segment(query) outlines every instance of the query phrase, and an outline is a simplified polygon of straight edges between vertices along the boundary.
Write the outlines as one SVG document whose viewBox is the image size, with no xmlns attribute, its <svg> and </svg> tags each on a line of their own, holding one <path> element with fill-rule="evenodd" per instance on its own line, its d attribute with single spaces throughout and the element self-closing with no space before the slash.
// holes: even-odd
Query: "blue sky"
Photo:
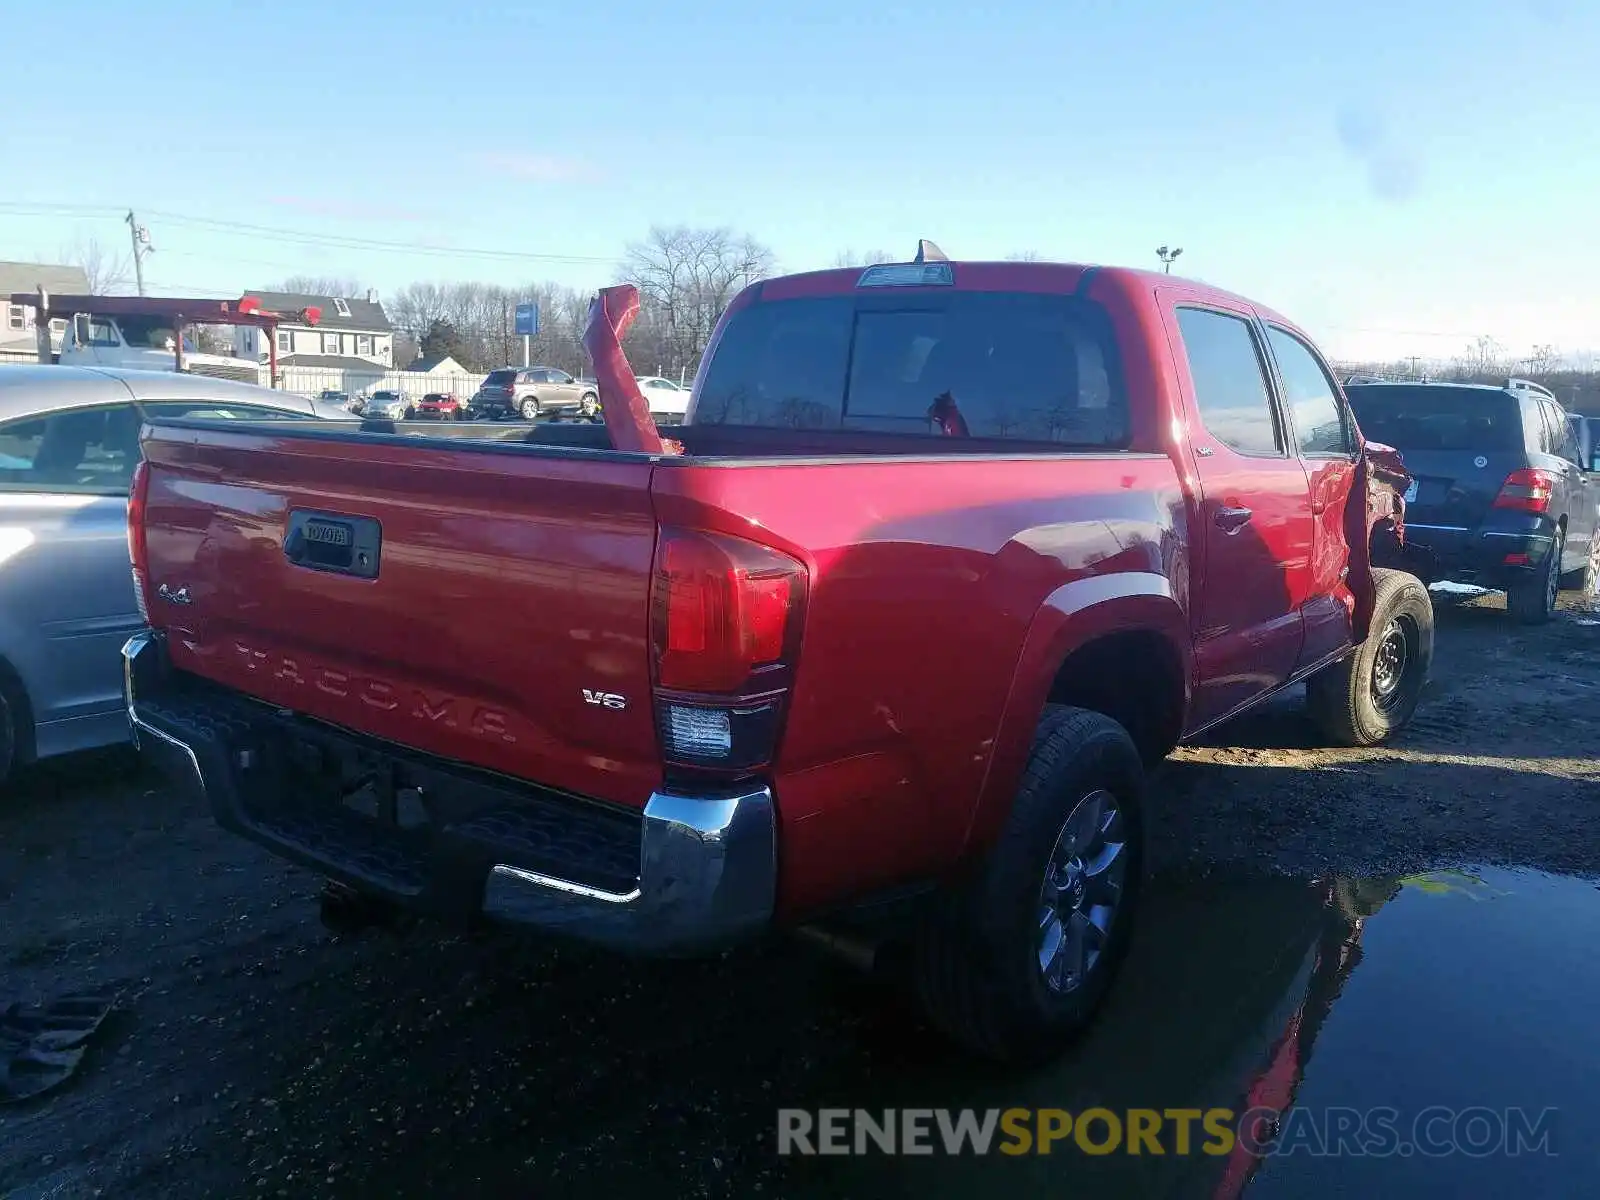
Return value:
<svg viewBox="0 0 1600 1200">
<path fill-rule="evenodd" d="M 52 258 L 77 239 L 126 246 L 120 212 L 134 206 L 152 230 L 154 291 L 234 293 L 296 272 L 352 276 L 385 292 L 417 279 L 553 280 L 585 288 L 611 281 L 622 247 L 656 224 L 730 225 L 773 246 L 784 270 L 828 265 L 843 248 L 907 250 L 926 236 L 960 259 L 1034 250 L 1052 258 L 1153 265 L 1156 244 L 1183 245 L 1179 269 L 1281 308 L 1341 355 L 1450 355 L 1481 333 L 1520 353 L 1541 342 L 1575 353 L 1600 351 L 1600 5 L 1579 0 L 1349 0 L 1336 4 L 1029 2 L 989 11 L 950 0 L 848 2 L 559 5 L 285 2 L 232 9 L 179 0 L 154 8 L 81 0 L 65 15 L 44 5 L 13 5 L 0 53 L 8 112 L 0 121 L 0 259 Z M 350 239 L 498 254 L 328 244 Z M 226 230 L 194 218 L 258 227 Z"/>
</svg>

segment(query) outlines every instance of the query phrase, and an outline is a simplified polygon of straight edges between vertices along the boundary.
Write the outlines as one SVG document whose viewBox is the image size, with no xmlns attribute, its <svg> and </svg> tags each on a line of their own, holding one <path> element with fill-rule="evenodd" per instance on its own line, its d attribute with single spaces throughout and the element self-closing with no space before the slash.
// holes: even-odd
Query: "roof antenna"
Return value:
<svg viewBox="0 0 1600 1200">
<path fill-rule="evenodd" d="M 948 262 L 948 258 L 938 246 L 930 240 L 923 239 L 919 241 L 917 253 L 914 262 L 919 264 L 927 262 Z"/>
</svg>

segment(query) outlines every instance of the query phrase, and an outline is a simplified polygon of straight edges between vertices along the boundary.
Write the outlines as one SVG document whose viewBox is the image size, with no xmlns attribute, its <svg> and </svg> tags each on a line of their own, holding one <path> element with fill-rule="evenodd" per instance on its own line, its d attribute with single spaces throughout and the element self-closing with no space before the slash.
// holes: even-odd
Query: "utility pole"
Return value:
<svg viewBox="0 0 1600 1200">
<path fill-rule="evenodd" d="M 1163 265 L 1164 273 L 1169 274 L 1172 262 L 1183 253 L 1182 247 L 1170 248 L 1164 244 L 1157 248 L 1156 252 Z"/>
<path fill-rule="evenodd" d="M 142 297 L 146 295 L 143 271 L 143 258 L 154 250 L 150 243 L 150 236 L 148 228 L 138 223 L 131 208 L 124 219 L 130 228 L 137 292 Z"/>
<path fill-rule="evenodd" d="M 1411 367 L 1411 377 L 1416 378 L 1418 371 L 1419 356 L 1414 355 L 1410 357 Z"/>
</svg>

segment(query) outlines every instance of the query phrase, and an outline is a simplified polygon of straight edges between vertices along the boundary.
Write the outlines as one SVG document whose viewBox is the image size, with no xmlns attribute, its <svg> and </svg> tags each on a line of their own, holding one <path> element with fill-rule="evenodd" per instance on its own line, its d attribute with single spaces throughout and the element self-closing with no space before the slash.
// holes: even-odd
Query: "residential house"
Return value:
<svg viewBox="0 0 1600 1200">
<path fill-rule="evenodd" d="M 0 361 L 37 361 L 38 344 L 34 318 L 36 306 L 10 303 L 11 295 L 17 293 L 35 293 L 41 288 L 53 295 L 82 295 L 90 293 L 90 284 L 84 271 L 77 266 L 13 262 L 0 262 L 0 305 L 4 310 L 4 320 L 0 322 Z M 52 351 L 59 354 L 65 330 L 65 319 L 58 318 L 50 322 Z"/>
<path fill-rule="evenodd" d="M 393 369 L 394 329 L 374 290 L 362 298 L 327 297 L 252 290 L 245 294 L 259 299 L 264 309 L 295 315 L 308 308 L 320 309 L 320 321 L 315 325 L 295 320 L 285 320 L 276 329 L 278 365 L 282 368 L 312 368 L 324 371 L 344 370 L 357 379 L 380 375 Z M 235 327 L 234 334 L 235 355 L 265 362 L 269 355 L 265 329 Z"/>
</svg>

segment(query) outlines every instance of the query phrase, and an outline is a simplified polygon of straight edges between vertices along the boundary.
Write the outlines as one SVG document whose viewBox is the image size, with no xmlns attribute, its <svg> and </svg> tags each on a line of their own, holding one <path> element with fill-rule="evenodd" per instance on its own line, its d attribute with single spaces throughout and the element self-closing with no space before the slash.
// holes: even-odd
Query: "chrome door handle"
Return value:
<svg viewBox="0 0 1600 1200">
<path fill-rule="evenodd" d="M 1220 507 L 1215 511 L 1214 518 L 1215 523 L 1230 535 L 1235 534 L 1246 524 L 1250 521 L 1253 515 L 1253 509 L 1239 507 Z"/>
</svg>

